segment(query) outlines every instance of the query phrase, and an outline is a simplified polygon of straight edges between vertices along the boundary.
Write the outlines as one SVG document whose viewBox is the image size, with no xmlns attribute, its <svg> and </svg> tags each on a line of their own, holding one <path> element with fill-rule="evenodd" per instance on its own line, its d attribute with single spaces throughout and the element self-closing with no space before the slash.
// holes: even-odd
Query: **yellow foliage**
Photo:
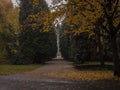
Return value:
<svg viewBox="0 0 120 90">
<path fill-rule="evenodd" d="M 70 33 L 72 29 L 75 36 L 76 35 L 77 35 L 81 33 L 82 32 L 89 32 L 91 36 L 93 34 L 93 30 L 94 30 L 96 26 L 95 23 L 96 23 L 98 19 L 103 18 L 105 19 L 105 14 L 106 16 L 105 9 L 102 5 L 103 4 L 105 4 L 105 0 L 99 0 L 101 1 L 95 0 L 86 0 L 84 1 L 80 0 L 82 1 L 78 0 L 70 0 L 70 3 L 69 1 L 65 8 L 67 8 L 66 12 L 64 13 L 66 13 L 66 17 L 65 21 L 68 27 L 69 25 L 70 29 L 68 31 L 70 30 Z M 117 8 L 114 7 L 116 7 L 116 3 L 113 3 L 112 9 L 111 11 L 107 11 L 107 12 L 109 16 L 113 14 L 113 16 L 114 15 L 113 19 L 113 23 L 114 27 L 115 27 L 119 26 L 120 22 L 119 9 L 120 11 L 120 1 L 118 1 L 118 3 Z M 101 23 L 102 24 L 105 26 L 109 23 L 106 20 Z M 117 10 L 115 11 L 118 13 L 112 14 L 114 13 L 114 11 L 115 9 Z M 117 15 L 115 16 L 115 14 L 118 14 L 118 17 Z"/>
<path fill-rule="evenodd" d="M 72 0 L 72 2 L 68 2 L 67 6 L 66 4 L 67 11 L 66 13 L 67 17 L 66 15 L 66 20 L 65 20 L 68 26 L 70 26 L 73 30 L 74 35 L 78 35 L 83 32 L 90 32 L 91 34 L 91 29 L 92 31 L 95 27 L 94 24 L 98 18 L 100 18 L 102 15 L 101 8 L 99 4 L 94 0 L 91 0 L 87 2 L 83 1 L 76 0 Z"/>
<path fill-rule="evenodd" d="M 38 7 L 39 5 L 39 0 L 33 0 L 33 5 L 34 7 Z"/>
<path fill-rule="evenodd" d="M 37 15 L 34 17 L 30 17 L 33 19 L 30 19 L 29 17 L 28 22 L 29 20 L 33 22 L 33 21 L 38 24 L 40 25 L 32 25 L 33 28 L 34 26 L 34 28 L 39 26 L 43 23 L 45 33 L 46 32 L 47 32 L 53 28 L 55 19 L 58 18 L 59 18 L 64 15 L 66 16 L 64 17 L 66 17 L 64 21 L 69 28 L 68 32 L 67 33 L 69 32 L 75 34 L 73 35 L 78 35 L 83 32 L 89 32 L 91 37 L 92 34 L 93 36 L 93 31 L 96 27 L 95 23 L 96 23 L 99 18 L 100 20 L 100 18 L 105 16 L 105 12 L 103 7 L 102 4 L 105 3 L 105 0 L 99 0 L 101 1 L 95 0 L 84 0 L 86 1 L 82 0 L 81 1 L 79 0 L 70 0 L 67 4 L 63 6 L 59 6 L 54 8 L 55 10 L 55 12 L 50 12 L 40 11 L 37 17 Z M 118 18 L 114 18 L 113 23 L 114 27 L 117 27 L 119 25 L 120 21 L 120 17 Z M 34 0 L 33 2 L 33 6 L 38 6 L 39 0 Z M 105 26 L 108 24 L 107 21 L 108 20 L 104 20 L 101 24 L 103 24 Z M 114 10 L 114 8 L 113 9 L 112 11 L 107 11 L 107 14 L 108 12 L 110 16 L 111 14 Z M 120 10 L 120 2 L 119 0 L 118 6 L 118 10 Z M 58 0 L 57 1 L 53 1 L 53 3 L 61 2 Z M 115 4 L 113 4 L 113 8 L 114 6 L 115 8 Z M 66 30 L 64 33 L 66 34 Z"/>
<path fill-rule="evenodd" d="M 0 3 L 0 12 L 3 17 L 1 18 L 5 19 L 6 24 L 8 24 L 12 26 L 13 30 L 16 32 L 18 32 L 19 26 L 19 9 L 17 8 L 13 8 L 13 7 L 12 3 L 8 2 L 4 0 L 1 0 Z M 0 25 L 4 24 L 5 26 L 5 23 L 2 22 L 2 24 L 0 20 L 0 22 Z M 9 29 L 9 28 L 8 27 L 8 29 Z"/>
</svg>

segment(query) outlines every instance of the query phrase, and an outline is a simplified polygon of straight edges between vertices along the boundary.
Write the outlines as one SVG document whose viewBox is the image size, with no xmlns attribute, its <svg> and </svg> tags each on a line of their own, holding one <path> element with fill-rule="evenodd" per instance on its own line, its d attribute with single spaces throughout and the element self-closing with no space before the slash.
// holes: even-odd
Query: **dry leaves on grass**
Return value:
<svg viewBox="0 0 120 90">
<path fill-rule="evenodd" d="M 75 80 L 115 80 L 115 76 L 114 78 L 113 73 L 112 71 L 77 71 L 73 72 L 69 72 L 63 73 L 53 72 L 49 73 L 45 74 L 47 73 L 43 74 L 45 76 L 57 78 L 63 78 Z"/>
</svg>

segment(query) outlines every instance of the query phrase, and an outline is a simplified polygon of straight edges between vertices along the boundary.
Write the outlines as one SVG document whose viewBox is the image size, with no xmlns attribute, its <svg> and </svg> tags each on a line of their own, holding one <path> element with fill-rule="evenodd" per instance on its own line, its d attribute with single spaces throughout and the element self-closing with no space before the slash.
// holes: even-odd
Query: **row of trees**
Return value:
<svg viewBox="0 0 120 90">
<path fill-rule="evenodd" d="M 49 21 L 53 21 L 56 19 L 54 18 L 59 18 L 64 15 L 65 15 L 66 19 L 63 21 L 64 25 L 64 31 L 60 31 L 63 32 L 63 37 L 61 40 L 61 42 L 66 42 L 66 44 L 61 43 L 62 50 L 63 56 L 65 56 L 67 58 L 78 58 L 78 60 L 85 60 L 88 58 L 94 59 L 98 58 L 101 62 L 101 65 L 104 65 L 104 60 L 107 55 L 111 57 L 113 58 L 114 68 L 114 75 L 120 76 L 120 67 L 119 52 L 120 54 L 118 47 L 119 49 L 119 41 L 120 21 L 120 0 L 100 0 L 102 1 L 94 0 L 69 0 L 67 4 L 63 5 L 56 6 L 54 7 L 56 12 L 53 12 L 50 18 L 50 19 L 45 20 L 48 22 Z M 62 1 L 58 0 L 55 2 L 55 3 L 59 3 Z M 45 25 L 48 26 L 52 25 L 49 23 Z M 49 28 L 44 28 L 47 29 L 51 29 Z M 53 0 L 53 5 L 54 3 L 54 1 Z"/>
<path fill-rule="evenodd" d="M 109 53 L 108 55 L 113 57 L 114 67 L 114 75 L 120 76 L 120 61 L 119 57 L 120 51 L 118 48 L 119 48 L 119 41 L 120 21 L 120 0 L 99 0 L 101 1 L 95 0 L 69 0 L 68 4 L 66 6 L 62 7 L 62 10 L 66 12 L 63 12 L 66 13 L 66 18 L 64 22 L 65 22 L 66 26 L 66 30 L 63 31 L 69 35 L 66 35 L 67 39 L 68 37 L 70 49 L 72 50 L 73 54 L 75 52 L 78 58 L 80 58 L 85 57 L 82 59 L 86 60 L 86 58 L 90 59 L 90 57 L 99 56 L 98 59 L 102 60 L 101 61 L 101 65 L 104 65 L 104 60 L 106 56 L 107 53 Z M 57 12 L 62 14 L 64 13 L 59 12 Z M 71 45 L 71 41 L 72 39 L 72 43 Z M 63 40 L 65 39 L 64 37 Z"/>
</svg>

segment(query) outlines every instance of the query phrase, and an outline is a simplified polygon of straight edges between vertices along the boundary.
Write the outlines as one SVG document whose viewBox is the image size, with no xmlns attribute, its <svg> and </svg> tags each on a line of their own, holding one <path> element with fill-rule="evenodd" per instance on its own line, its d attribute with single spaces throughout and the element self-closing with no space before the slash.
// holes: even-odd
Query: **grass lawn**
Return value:
<svg viewBox="0 0 120 90">
<path fill-rule="evenodd" d="M 39 68 L 40 65 L 0 65 L 0 75 L 4 75 L 13 74 L 19 73 L 27 71 L 31 71 L 35 69 Z"/>
<path fill-rule="evenodd" d="M 87 62 L 83 64 L 74 64 L 74 67 L 79 70 L 113 70 L 113 63 L 111 62 L 105 62 L 105 65 L 103 66 L 100 65 L 100 62 Z"/>
</svg>

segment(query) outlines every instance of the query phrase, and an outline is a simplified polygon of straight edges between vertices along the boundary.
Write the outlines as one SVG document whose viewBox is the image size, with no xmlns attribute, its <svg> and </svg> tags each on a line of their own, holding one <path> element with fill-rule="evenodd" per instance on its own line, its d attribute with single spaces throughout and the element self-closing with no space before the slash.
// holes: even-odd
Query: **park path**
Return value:
<svg viewBox="0 0 120 90">
<path fill-rule="evenodd" d="M 62 73 L 69 73 L 73 71 L 76 71 L 73 66 L 72 63 L 73 62 L 70 62 L 62 60 L 53 60 L 55 61 L 50 61 L 45 64 L 47 65 L 39 66 L 41 67 L 33 71 L 27 72 L 21 74 L 11 75 L 4 76 L 0 76 L 0 90 L 120 90 L 120 83 L 119 81 L 107 80 L 96 80 L 98 81 L 90 80 L 91 81 L 83 80 L 79 80 L 79 81 L 67 79 L 61 78 L 48 77 L 49 75 L 50 74 L 57 73 L 58 75 Z"/>
<path fill-rule="evenodd" d="M 62 60 L 52 60 L 54 61 L 50 61 L 46 62 L 46 65 L 40 66 L 41 67 L 35 70 L 30 72 L 26 72 L 22 75 L 33 76 L 41 76 L 51 74 L 57 73 L 58 74 L 70 73 L 71 72 L 76 71 L 78 70 L 74 69 L 73 63 L 68 61 Z"/>
</svg>

